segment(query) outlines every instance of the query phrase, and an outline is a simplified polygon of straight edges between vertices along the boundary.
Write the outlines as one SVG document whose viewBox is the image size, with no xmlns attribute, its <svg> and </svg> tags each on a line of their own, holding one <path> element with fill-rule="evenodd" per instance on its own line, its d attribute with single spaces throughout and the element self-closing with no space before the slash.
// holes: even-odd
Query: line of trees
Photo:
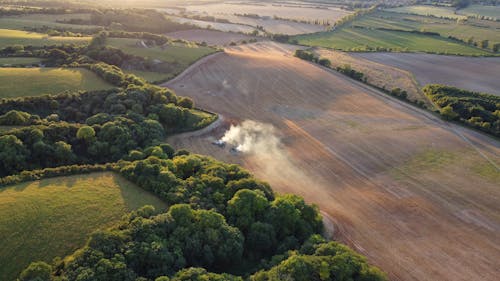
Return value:
<svg viewBox="0 0 500 281">
<path fill-rule="evenodd" d="M 496 136 L 500 136 L 500 97 L 488 94 L 480 93 L 464 90 L 449 86 L 434 84 L 424 86 L 423 91 L 440 109 L 440 113 L 443 118 L 447 120 L 456 120 L 478 129 Z"/>
</svg>

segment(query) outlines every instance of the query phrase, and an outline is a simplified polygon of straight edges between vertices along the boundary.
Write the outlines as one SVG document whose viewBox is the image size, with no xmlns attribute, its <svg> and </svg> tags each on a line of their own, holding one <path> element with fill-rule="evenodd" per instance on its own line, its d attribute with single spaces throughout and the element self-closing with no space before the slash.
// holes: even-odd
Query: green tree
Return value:
<svg viewBox="0 0 500 281">
<path fill-rule="evenodd" d="M 0 137 L 0 175 L 4 176 L 16 172 L 25 168 L 27 164 L 26 161 L 29 155 L 29 152 L 24 145 L 22 141 L 13 135 L 5 135 Z"/>
<path fill-rule="evenodd" d="M 84 126 L 80 128 L 79 129 L 76 135 L 77 139 L 83 140 L 88 143 L 89 143 L 95 140 L 95 138 L 96 134 L 94 129 L 92 127 L 88 126 Z"/>
<path fill-rule="evenodd" d="M 232 199 L 228 201 L 227 209 L 228 219 L 229 222 L 239 228 L 245 234 L 247 233 L 250 227 L 255 221 L 263 219 L 265 211 L 271 206 L 261 190 L 253 190 L 243 189 L 236 192 Z"/>
<path fill-rule="evenodd" d="M 482 40 L 480 46 L 482 46 L 480 47 L 484 49 L 488 48 L 489 42 L 489 40 Z"/>
<path fill-rule="evenodd" d="M 52 269 L 50 265 L 44 262 L 39 261 L 41 262 L 34 262 L 29 265 L 25 270 L 23 270 L 19 277 L 19 281 L 50 281 L 51 277 L 51 273 Z"/>
</svg>

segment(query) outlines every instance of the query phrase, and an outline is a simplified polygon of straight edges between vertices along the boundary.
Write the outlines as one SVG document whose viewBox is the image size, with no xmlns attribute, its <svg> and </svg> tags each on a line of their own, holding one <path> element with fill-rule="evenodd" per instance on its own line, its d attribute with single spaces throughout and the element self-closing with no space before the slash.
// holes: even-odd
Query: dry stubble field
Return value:
<svg viewBox="0 0 500 281">
<path fill-rule="evenodd" d="M 498 141 L 464 128 L 447 124 L 430 114 L 413 108 L 337 74 L 292 57 L 289 47 L 270 43 L 259 43 L 230 49 L 223 53 L 210 56 L 200 61 L 166 85 L 181 94 L 195 98 L 199 107 L 219 113 L 224 117 L 219 127 L 212 130 L 173 137 L 168 140 L 178 148 L 182 147 L 227 161 L 242 164 L 261 178 L 271 183 L 277 191 L 296 193 L 317 204 L 335 220 L 335 237 L 368 256 L 369 260 L 387 272 L 391 280 L 496 280 L 500 273 L 500 190 L 499 185 L 500 145 Z M 210 143 L 214 139 L 221 137 L 230 123 L 238 123 L 247 119 L 272 124 L 281 143 L 254 153 L 235 155 Z"/>
<path fill-rule="evenodd" d="M 355 57 L 361 58 L 399 68 L 410 72 L 414 74 L 418 82 L 423 86 L 430 83 L 436 83 L 449 85 L 468 90 L 500 95 L 500 80 L 498 76 L 500 72 L 500 57 L 474 57 L 448 56 L 428 54 L 394 53 L 351 53 Z"/>
</svg>

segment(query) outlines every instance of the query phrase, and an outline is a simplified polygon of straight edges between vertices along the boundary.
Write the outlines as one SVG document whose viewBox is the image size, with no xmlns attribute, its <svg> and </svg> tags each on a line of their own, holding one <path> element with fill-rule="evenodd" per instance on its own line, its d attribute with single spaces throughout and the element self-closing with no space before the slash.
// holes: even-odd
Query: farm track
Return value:
<svg viewBox="0 0 500 281">
<path fill-rule="evenodd" d="M 194 152 L 209 155 L 224 161 L 241 164 L 262 179 L 267 181 L 279 192 L 295 193 L 320 206 L 323 212 L 333 218 L 335 238 L 350 245 L 388 273 L 391 280 L 496 280 L 500 273 L 500 187 L 499 182 L 500 142 L 475 131 L 444 122 L 430 113 L 413 107 L 336 73 L 291 57 L 291 47 L 268 42 L 226 49 L 226 53 L 212 55 L 199 61 L 175 79 L 164 85 L 180 94 L 194 98 L 198 107 L 222 114 L 224 118 L 217 127 L 196 135 L 172 136 L 168 141 L 177 148 L 187 148 Z M 273 124 L 282 143 L 281 152 L 268 155 L 253 154 L 236 155 L 212 145 L 211 141 L 221 137 L 230 124 L 238 123 L 247 119 Z"/>
</svg>

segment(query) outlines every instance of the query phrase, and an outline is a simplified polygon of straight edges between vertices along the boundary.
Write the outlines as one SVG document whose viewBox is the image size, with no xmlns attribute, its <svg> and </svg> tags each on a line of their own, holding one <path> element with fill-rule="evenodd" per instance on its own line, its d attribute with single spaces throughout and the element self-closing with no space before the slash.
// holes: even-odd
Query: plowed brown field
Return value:
<svg viewBox="0 0 500 281">
<path fill-rule="evenodd" d="M 443 122 L 431 114 L 409 106 L 347 78 L 291 56 L 290 47 L 271 43 L 259 43 L 236 48 L 203 59 L 166 85 L 180 94 L 194 98 L 199 107 L 219 113 L 224 117 L 217 125 L 201 132 L 176 136 L 168 140 L 176 147 L 188 149 L 227 161 L 241 164 L 272 185 L 277 191 L 296 193 L 317 204 L 335 220 L 335 238 L 348 244 L 368 257 L 370 261 L 388 273 L 391 280 L 476 280 L 497 281 L 500 273 L 500 142 L 470 130 Z M 212 140 L 221 137 L 228 126 L 247 119 L 272 124 L 281 142 L 279 146 L 263 153 L 235 154 L 211 144 Z"/>
</svg>

